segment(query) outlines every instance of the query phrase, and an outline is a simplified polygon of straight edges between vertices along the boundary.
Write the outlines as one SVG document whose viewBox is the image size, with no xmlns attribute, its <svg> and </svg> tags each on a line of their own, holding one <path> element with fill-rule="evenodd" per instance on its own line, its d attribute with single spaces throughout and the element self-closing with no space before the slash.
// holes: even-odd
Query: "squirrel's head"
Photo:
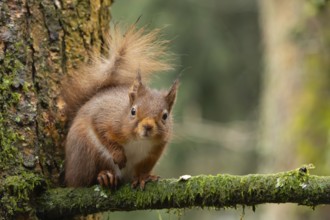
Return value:
<svg viewBox="0 0 330 220">
<path fill-rule="evenodd" d="M 176 80 L 168 91 L 163 91 L 153 90 L 147 87 L 142 83 L 140 74 L 139 73 L 129 91 L 129 96 L 130 108 L 127 114 L 127 118 L 131 127 L 131 131 L 135 138 L 150 139 L 166 140 L 169 138 L 172 127 L 172 122 L 171 111 L 175 102 L 177 91 L 180 81 Z"/>
</svg>

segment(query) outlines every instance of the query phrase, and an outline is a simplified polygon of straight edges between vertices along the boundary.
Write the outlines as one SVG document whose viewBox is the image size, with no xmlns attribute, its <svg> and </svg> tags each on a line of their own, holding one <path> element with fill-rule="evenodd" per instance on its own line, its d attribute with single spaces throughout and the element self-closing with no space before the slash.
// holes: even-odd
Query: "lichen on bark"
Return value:
<svg viewBox="0 0 330 220">
<path fill-rule="evenodd" d="M 38 185 L 39 180 L 32 178 L 35 175 L 26 170 L 25 166 L 29 166 L 25 161 L 26 157 L 31 149 L 36 143 L 35 125 L 36 107 L 36 98 L 32 80 L 30 76 L 31 70 L 28 65 L 29 49 L 30 49 L 26 39 L 26 26 L 24 22 L 24 4 L 19 2 L 15 3 L 6 1 L 2 1 L 0 5 L 0 80 L 0 142 L 0 170 L 2 174 L 0 184 L 0 193 L 1 203 L 0 214 L 1 218 L 6 218 L 15 214 L 19 211 L 24 212 L 29 210 L 28 201 L 29 192 L 32 186 Z M 22 179 L 14 184 L 15 177 L 21 176 Z M 27 182 L 22 183 L 27 176 Z M 28 158 L 33 161 L 37 158 Z"/>
<path fill-rule="evenodd" d="M 3 0 L 0 4 L 0 137 L 1 144 L 0 149 L 0 197 L 2 206 L 0 208 L 0 219 L 27 212 L 28 214 L 34 213 L 33 196 L 36 186 L 45 186 L 46 181 L 49 187 L 54 187 L 60 184 L 60 175 L 64 157 L 62 144 L 65 134 L 65 120 L 58 107 L 58 98 L 60 91 L 60 84 L 62 77 L 82 62 L 88 60 L 88 50 L 101 51 L 103 39 L 108 29 L 110 16 L 108 11 L 112 0 L 94 1 L 85 0 L 81 1 L 23 0 L 13 1 Z M 76 21 L 76 26 L 72 25 Z"/>
</svg>

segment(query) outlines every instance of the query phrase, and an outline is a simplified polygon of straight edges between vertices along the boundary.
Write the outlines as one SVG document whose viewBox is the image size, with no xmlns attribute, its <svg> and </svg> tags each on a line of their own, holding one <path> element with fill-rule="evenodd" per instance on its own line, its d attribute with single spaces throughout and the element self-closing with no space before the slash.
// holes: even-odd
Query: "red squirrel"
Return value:
<svg viewBox="0 0 330 220">
<path fill-rule="evenodd" d="M 159 177 L 150 173 L 160 157 L 171 137 L 172 125 L 171 111 L 175 101 L 179 83 L 177 79 L 168 91 L 162 91 L 149 88 L 142 81 L 150 78 L 153 73 L 171 69 L 172 67 L 167 60 L 166 41 L 159 40 L 159 29 L 147 33 L 144 28 L 137 29 L 133 24 L 123 33 L 119 26 L 115 26 L 108 38 L 107 48 L 109 52 L 108 57 L 102 57 L 94 56 L 92 63 L 79 69 L 65 79 L 63 84 L 62 95 L 65 105 L 67 117 L 72 119 L 65 145 L 65 181 L 68 187 L 82 187 L 98 183 L 103 186 L 114 188 L 121 182 L 131 182 L 132 187 L 144 188 L 146 181 L 157 181 Z"/>
</svg>

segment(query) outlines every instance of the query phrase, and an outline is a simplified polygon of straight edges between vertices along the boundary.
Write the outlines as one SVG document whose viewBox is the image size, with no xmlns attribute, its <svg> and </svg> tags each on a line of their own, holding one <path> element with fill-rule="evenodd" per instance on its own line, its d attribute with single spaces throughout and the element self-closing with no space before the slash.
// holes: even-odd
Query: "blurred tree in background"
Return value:
<svg viewBox="0 0 330 220">
<path fill-rule="evenodd" d="M 294 0 L 288 1 L 284 0 L 280 1 L 275 0 L 265 1 L 259 0 L 264 41 L 265 45 L 265 61 L 266 66 L 262 93 L 261 122 L 260 151 L 262 155 L 259 167 L 263 171 L 275 171 L 289 169 L 303 163 L 312 163 L 316 165 L 318 174 L 329 175 L 330 147 L 329 149 L 330 113 L 330 28 L 329 24 L 330 16 L 330 6 L 328 1 L 304 1 Z M 328 219 L 329 213 L 329 208 L 318 209 L 314 212 L 300 208 L 297 210 L 295 206 L 282 205 L 280 206 L 271 206 L 265 219 Z"/>
</svg>

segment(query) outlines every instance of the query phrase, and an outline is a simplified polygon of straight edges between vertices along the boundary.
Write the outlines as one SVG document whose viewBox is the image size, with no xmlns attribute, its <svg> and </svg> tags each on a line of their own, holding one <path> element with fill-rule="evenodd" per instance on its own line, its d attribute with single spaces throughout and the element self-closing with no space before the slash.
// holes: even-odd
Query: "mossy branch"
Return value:
<svg viewBox="0 0 330 220">
<path fill-rule="evenodd" d="M 88 214 L 105 211 L 126 211 L 150 209 L 178 208 L 201 207 L 235 207 L 239 205 L 253 206 L 264 203 L 296 203 L 300 205 L 315 206 L 321 204 L 330 204 L 330 176 L 321 176 L 309 175 L 308 165 L 296 170 L 274 174 L 254 174 L 243 176 L 237 176 L 224 174 L 220 174 L 215 176 L 200 176 L 192 177 L 186 180 L 174 179 L 168 179 L 162 180 L 157 183 L 148 183 L 144 191 L 131 189 L 127 184 L 116 191 L 112 191 L 95 186 L 90 188 L 81 188 L 77 189 L 65 188 L 50 189 L 37 198 L 36 202 L 37 206 L 37 216 L 47 219 L 52 218 L 58 219 L 64 216 L 70 216 L 80 214 Z"/>
</svg>

